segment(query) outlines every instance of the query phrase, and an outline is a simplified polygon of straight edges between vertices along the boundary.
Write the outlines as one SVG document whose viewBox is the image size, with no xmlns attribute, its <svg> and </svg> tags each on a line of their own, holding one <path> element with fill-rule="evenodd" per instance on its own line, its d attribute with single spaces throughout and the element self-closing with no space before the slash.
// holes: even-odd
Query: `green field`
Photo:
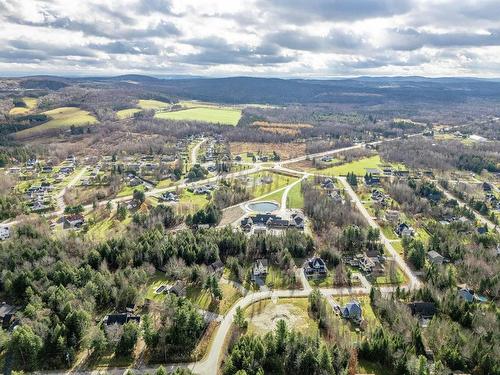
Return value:
<svg viewBox="0 0 500 375">
<path fill-rule="evenodd" d="M 23 97 L 22 99 L 23 101 L 26 105 L 26 107 L 16 107 L 12 108 L 9 112 L 10 115 L 24 115 L 28 113 L 32 110 L 36 108 L 37 104 L 37 99 L 35 98 Z"/>
<path fill-rule="evenodd" d="M 183 121 L 181 120 L 190 121 L 199 121 L 229 125 L 236 125 L 241 117 L 241 110 L 237 109 L 227 108 L 197 107 L 183 110 L 168 112 L 160 112 L 155 115 L 156 118 Z"/>
<path fill-rule="evenodd" d="M 156 100 L 145 100 L 141 99 L 140 101 L 139 99 L 138 106 L 142 109 L 152 109 L 156 110 L 160 109 L 169 108 L 170 104 L 168 103 Z"/>
<path fill-rule="evenodd" d="M 301 189 L 301 183 L 298 183 L 292 187 L 288 193 L 287 200 L 287 208 L 294 208 L 298 209 L 304 207 L 304 198 Z"/>
<path fill-rule="evenodd" d="M 319 170 L 321 174 L 325 175 L 338 176 L 344 176 L 350 172 L 354 172 L 358 176 L 365 176 L 367 168 L 380 169 L 382 165 L 386 164 L 381 159 L 379 155 L 375 155 L 373 156 L 342 164 Z M 393 168 L 403 168 L 403 165 L 393 165 Z M 313 168 L 309 170 L 318 171 Z"/>
<path fill-rule="evenodd" d="M 32 135 L 50 129 L 59 129 L 68 128 L 72 126 L 83 126 L 98 123 L 98 120 L 88 112 L 76 107 L 62 107 L 54 109 L 42 113 L 49 116 L 50 120 L 43 124 L 32 128 L 21 131 L 16 133 L 16 136 L 21 136 Z"/>
<path fill-rule="evenodd" d="M 128 108 L 130 109 L 125 109 L 117 111 L 116 114 L 117 118 L 120 119 L 124 119 L 133 117 L 135 113 L 137 113 L 141 111 L 141 109 L 137 108 Z"/>
<path fill-rule="evenodd" d="M 257 198 L 270 193 L 278 189 L 283 188 L 288 185 L 297 180 L 297 177 L 293 177 L 271 172 L 267 171 L 255 173 L 248 176 L 249 179 L 247 187 L 252 197 L 253 198 Z M 267 200 L 276 200 L 280 203 L 281 196 L 284 191 L 280 191 L 264 198 Z M 265 177 L 272 177 L 272 183 L 264 183 L 260 180 Z"/>
</svg>

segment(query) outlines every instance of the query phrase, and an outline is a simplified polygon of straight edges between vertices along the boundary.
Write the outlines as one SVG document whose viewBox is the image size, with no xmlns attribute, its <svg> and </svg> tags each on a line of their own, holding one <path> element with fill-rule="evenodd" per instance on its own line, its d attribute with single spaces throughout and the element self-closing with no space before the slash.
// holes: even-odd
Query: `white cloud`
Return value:
<svg viewBox="0 0 500 375">
<path fill-rule="evenodd" d="M 296 0 L 90 0 L 73 1 L 67 0 L 0 0 L 0 73 L 105 74 L 135 73 L 164 74 L 291 76 L 324 77 L 346 75 L 415 75 L 438 76 L 445 75 L 498 76 L 500 71 L 500 19 L 494 10 L 500 9 L 500 0 L 336 0 L 320 0 L 308 2 Z"/>
</svg>

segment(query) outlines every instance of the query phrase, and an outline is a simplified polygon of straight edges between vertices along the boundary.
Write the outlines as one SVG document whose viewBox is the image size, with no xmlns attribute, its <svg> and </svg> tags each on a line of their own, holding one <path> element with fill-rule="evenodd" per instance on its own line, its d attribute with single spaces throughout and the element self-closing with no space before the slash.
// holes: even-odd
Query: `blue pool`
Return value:
<svg viewBox="0 0 500 375">
<path fill-rule="evenodd" d="M 248 208 L 253 211 L 255 211 L 261 213 L 265 213 L 272 212 L 278 209 L 279 207 L 280 206 L 276 203 L 272 202 L 255 202 L 257 203 L 252 203 L 248 204 Z"/>
</svg>

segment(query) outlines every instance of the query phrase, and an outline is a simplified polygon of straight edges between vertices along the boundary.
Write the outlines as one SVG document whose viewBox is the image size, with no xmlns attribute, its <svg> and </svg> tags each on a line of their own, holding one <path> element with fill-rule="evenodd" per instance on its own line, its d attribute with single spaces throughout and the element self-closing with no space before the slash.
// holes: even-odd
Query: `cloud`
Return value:
<svg viewBox="0 0 500 375">
<path fill-rule="evenodd" d="M 494 10 L 500 9 L 500 0 L 312 0 L 165 0 L 124 0 L 118 1 L 80 0 L 77 6 L 66 0 L 0 0 L 0 68 L 10 63 L 24 72 L 30 70 L 34 73 L 81 71 L 156 73 L 161 74 L 184 73 L 222 75 L 237 74 L 283 76 L 321 76 L 383 74 L 455 75 L 460 74 L 483 76 L 497 75 L 499 71 L 500 41 L 500 19 Z"/>
<path fill-rule="evenodd" d="M 408 12 L 411 9 L 412 1 L 408 0 L 316 0 L 312 1 L 294 0 L 261 0 L 258 5 L 264 9 L 269 8 L 271 13 L 275 14 L 282 19 L 286 19 L 299 23 L 305 23 L 312 20 L 335 21 L 351 21 L 377 17 L 387 17 Z"/>
</svg>

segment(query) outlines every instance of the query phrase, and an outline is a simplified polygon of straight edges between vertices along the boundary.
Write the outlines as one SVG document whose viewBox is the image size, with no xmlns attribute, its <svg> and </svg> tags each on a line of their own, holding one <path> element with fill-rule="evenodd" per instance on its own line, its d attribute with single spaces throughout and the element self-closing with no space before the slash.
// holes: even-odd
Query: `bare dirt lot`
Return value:
<svg viewBox="0 0 500 375">
<path fill-rule="evenodd" d="M 266 154 L 271 154 L 274 150 L 279 154 L 282 160 L 304 155 L 305 151 L 305 143 L 292 142 L 290 143 L 265 143 L 243 142 L 231 142 L 230 146 L 230 150 L 231 154 L 236 155 L 249 152 L 257 153 L 260 152 Z"/>
</svg>

